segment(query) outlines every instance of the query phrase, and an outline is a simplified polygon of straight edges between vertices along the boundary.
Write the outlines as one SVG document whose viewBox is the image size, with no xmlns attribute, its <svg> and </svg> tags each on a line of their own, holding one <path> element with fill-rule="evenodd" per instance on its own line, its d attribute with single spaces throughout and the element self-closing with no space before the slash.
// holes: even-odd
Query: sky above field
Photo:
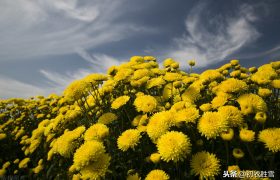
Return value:
<svg viewBox="0 0 280 180">
<path fill-rule="evenodd" d="M 90 73 L 105 73 L 107 68 L 113 65 L 117 65 L 127 60 L 134 55 L 151 55 L 157 57 L 159 62 L 170 57 L 181 63 L 181 68 L 186 68 L 188 60 L 195 59 L 197 63 L 195 69 L 198 73 L 205 69 L 216 68 L 232 59 L 239 59 L 244 67 L 256 66 L 280 59 L 280 0 L 274 0 L 195 0 L 144 0 L 140 1 L 118 0 L 39 0 L 35 1 L 29 0 L 0 0 L 0 98 L 21 97 L 28 97 L 38 95 L 47 95 L 51 93 L 61 94 L 64 88 L 75 79 L 79 79 Z"/>
</svg>

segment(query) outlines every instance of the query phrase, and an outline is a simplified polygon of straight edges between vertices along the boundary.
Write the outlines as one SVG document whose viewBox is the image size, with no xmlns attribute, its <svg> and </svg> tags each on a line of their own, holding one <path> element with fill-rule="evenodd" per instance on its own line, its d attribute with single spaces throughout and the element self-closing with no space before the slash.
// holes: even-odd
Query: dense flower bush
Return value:
<svg viewBox="0 0 280 180">
<path fill-rule="evenodd" d="M 131 180 L 142 179 L 207 179 L 222 178 L 224 170 L 234 170 L 239 171 L 244 170 L 275 171 L 275 177 L 279 168 L 280 134 L 280 61 L 268 63 L 258 68 L 253 67 L 248 69 L 241 66 L 238 60 L 234 60 L 217 69 L 210 69 L 199 74 L 193 73 L 194 60 L 189 62 L 190 72 L 180 70 L 179 63 L 169 58 L 164 61 L 163 68 L 159 68 L 156 58 L 149 56 L 142 57 L 134 55 L 129 62 L 109 68 L 107 75 L 101 74 L 92 74 L 82 79 L 73 81 L 65 90 L 63 96 L 51 95 L 47 97 L 40 96 L 28 99 L 9 99 L 0 101 L 0 176 L 15 175 L 40 179 L 127 179 Z"/>
</svg>

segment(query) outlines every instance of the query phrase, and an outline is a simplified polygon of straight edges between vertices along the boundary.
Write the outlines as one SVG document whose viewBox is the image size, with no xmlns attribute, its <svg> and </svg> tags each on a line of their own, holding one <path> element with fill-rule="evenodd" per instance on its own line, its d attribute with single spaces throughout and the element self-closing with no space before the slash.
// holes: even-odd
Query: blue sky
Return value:
<svg viewBox="0 0 280 180">
<path fill-rule="evenodd" d="M 19 97 L 28 97 L 36 95 L 47 95 L 51 93 L 61 94 L 64 88 L 73 80 L 81 78 L 90 73 L 104 73 L 108 67 L 122 63 L 134 55 L 154 55 L 160 62 L 170 57 L 180 62 L 182 67 L 186 67 L 188 59 L 196 59 L 198 72 L 210 68 L 215 68 L 231 59 L 239 59 L 244 67 L 256 66 L 280 59 L 280 1 L 276 0 L 206 0 L 155 0 L 151 1 L 145 0 L 141 1 L 117 0 L 85 0 L 81 1 L 75 0 L 39 0 L 35 1 L 27 0 L 0 0 L 0 98 Z"/>
</svg>

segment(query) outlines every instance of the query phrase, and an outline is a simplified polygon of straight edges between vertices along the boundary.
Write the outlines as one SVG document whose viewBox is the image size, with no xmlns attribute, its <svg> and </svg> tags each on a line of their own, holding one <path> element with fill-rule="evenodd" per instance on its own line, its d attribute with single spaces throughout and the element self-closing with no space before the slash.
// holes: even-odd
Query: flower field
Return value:
<svg viewBox="0 0 280 180">
<path fill-rule="evenodd" d="M 262 179 L 279 179 L 280 124 L 280 61 L 272 62 L 261 66 L 248 68 L 242 67 L 238 60 L 232 60 L 228 63 L 216 69 L 210 69 L 198 74 L 194 73 L 195 61 L 189 61 L 190 68 L 186 71 L 180 70 L 180 64 L 171 58 L 165 60 L 161 69 L 155 57 L 149 56 L 133 56 L 128 63 L 110 67 L 107 74 L 91 74 L 82 79 L 73 81 L 63 92 L 63 96 L 51 95 L 47 97 L 39 96 L 27 99 L 14 98 L 0 101 L 0 177 L 18 177 L 36 179 L 125 179 L 132 180 L 145 179 L 149 180 L 186 179 L 220 179 L 226 176 L 225 171 L 230 173 L 251 172 L 267 173 L 266 175 L 254 174 Z"/>
</svg>

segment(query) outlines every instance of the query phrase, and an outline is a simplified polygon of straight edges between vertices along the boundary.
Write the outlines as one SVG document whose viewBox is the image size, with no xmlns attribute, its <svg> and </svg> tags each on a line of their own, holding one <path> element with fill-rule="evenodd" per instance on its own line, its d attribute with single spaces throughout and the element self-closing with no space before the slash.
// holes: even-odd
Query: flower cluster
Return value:
<svg viewBox="0 0 280 180">
<path fill-rule="evenodd" d="M 280 61 L 272 62 L 261 66 L 248 68 L 242 67 L 238 60 L 234 60 L 216 69 L 210 69 L 198 74 L 194 73 L 196 61 L 189 60 L 189 71 L 181 69 L 179 63 L 170 58 L 163 61 L 162 69 L 154 56 L 132 56 L 129 62 L 109 68 L 107 75 L 101 74 L 91 74 L 81 79 L 73 81 L 63 92 L 63 96 L 51 95 L 47 97 L 40 96 L 23 99 L 14 98 L 0 101 L 0 176 L 15 175 L 23 175 L 35 179 L 128 179 L 132 180 L 147 179 L 207 179 L 222 178 L 222 170 L 275 170 L 279 165 L 278 160 L 280 149 Z"/>
</svg>

